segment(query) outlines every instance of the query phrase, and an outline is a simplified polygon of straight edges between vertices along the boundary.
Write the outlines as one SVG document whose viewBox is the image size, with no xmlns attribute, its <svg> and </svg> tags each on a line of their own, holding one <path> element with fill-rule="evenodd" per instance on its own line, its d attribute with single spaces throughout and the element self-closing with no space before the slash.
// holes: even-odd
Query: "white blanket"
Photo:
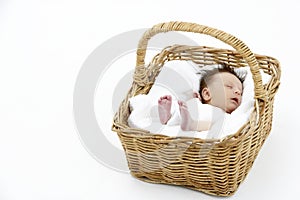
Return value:
<svg viewBox="0 0 300 200">
<path fill-rule="evenodd" d="M 241 105 L 234 111 L 231 114 L 221 113 L 212 108 L 211 109 L 207 108 L 202 117 L 207 118 L 218 115 L 218 122 L 213 125 L 209 131 L 182 131 L 180 127 L 180 117 L 178 107 L 177 100 L 181 100 L 186 101 L 191 98 L 193 91 L 198 91 L 199 79 L 200 77 L 196 75 L 198 68 L 190 62 L 182 61 L 171 61 L 166 64 L 158 76 L 154 84 L 147 95 L 140 95 L 130 98 L 130 105 L 131 113 L 128 119 L 129 126 L 148 130 L 153 133 L 158 133 L 170 136 L 186 136 L 202 138 L 222 138 L 228 135 L 236 133 L 248 120 L 253 108 L 254 100 L 254 86 L 251 74 L 248 67 L 239 69 L 237 70 L 244 70 L 244 73 L 247 73 L 243 86 L 244 87 Z M 165 95 L 172 95 L 172 106 L 171 110 L 172 116 L 167 125 L 161 125 L 158 114 L 158 99 Z M 195 108 L 195 101 L 200 101 L 196 99 L 187 106 Z"/>
</svg>

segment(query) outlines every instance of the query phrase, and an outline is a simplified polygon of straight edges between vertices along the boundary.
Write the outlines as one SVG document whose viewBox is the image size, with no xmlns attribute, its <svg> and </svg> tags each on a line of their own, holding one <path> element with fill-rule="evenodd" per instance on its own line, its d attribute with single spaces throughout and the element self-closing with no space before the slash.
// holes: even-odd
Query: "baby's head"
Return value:
<svg viewBox="0 0 300 200">
<path fill-rule="evenodd" d="M 227 113 L 232 113 L 236 108 L 240 106 L 242 98 L 243 86 L 244 77 L 240 76 L 231 68 L 223 64 L 222 67 L 212 69 L 204 72 L 200 81 L 199 93 L 201 98 L 202 103 L 212 105 L 218 107 L 222 109 Z"/>
</svg>

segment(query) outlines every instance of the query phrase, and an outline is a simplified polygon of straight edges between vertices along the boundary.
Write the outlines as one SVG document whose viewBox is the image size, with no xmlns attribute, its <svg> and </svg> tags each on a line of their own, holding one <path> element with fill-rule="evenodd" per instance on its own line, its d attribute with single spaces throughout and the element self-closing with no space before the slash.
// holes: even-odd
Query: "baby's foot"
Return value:
<svg viewBox="0 0 300 200">
<path fill-rule="evenodd" d="M 181 117 L 181 128 L 183 131 L 187 131 L 191 130 L 191 128 L 192 120 L 186 104 L 184 102 L 180 101 L 178 101 L 179 108 Z"/>
<path fill-rule="evenodd" d="M 158 101 L 158 110 L 160 121 L 162 124 L 166 124 L 171 117 L 171 111 L 172 97 L 170 95 L 166 95 L 161 97 L 160 97 Z"/>
</svg>

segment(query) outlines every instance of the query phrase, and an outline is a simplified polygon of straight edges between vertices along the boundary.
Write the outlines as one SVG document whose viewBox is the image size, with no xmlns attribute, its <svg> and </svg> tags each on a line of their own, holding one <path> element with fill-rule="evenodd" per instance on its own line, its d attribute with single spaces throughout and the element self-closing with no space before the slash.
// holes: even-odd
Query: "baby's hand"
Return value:
<svg viewBox="0 0 300 200">
<path fill-rule="evenodd" d="M 200 102 L 202 101 L 201 98 L 200 94 L 197 92 L 193 92 L 193 98 L 197 98 L 201 101 Z"/>
</svg>

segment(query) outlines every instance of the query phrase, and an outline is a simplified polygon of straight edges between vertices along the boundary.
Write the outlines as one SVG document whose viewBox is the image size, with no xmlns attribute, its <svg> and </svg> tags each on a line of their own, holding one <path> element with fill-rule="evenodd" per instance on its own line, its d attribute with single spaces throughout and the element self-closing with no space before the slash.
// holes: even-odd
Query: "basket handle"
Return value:
<svg viewBox="0 0 300 200">
<path fill-rule="evenodd" d="M 150 38 L 159 33 L 173 31 L 178 31 L 191 32 L 203 34 L 211 36 L 216 38 L 233 47 L 237 52 L 241 54 L 241 55 L 248 64 L 251 72 L 254 83 L 254 89 L 255 99 L 260 99 L 265 101 L 265 91 L 262 84 L 262 79 L 261 75 L 259 71 L 259 65 L 257 60 L 254 55 L 248 47 L 240 40 L 234 36 L 220 30 L 206 26 L 201 25 L 193 23 L 185 22 L 176 22 L 172 22 L 162 23 L 155 25 L 150 29 L 148 29 L 140 40 L 138 44 L 136 66 L 139 67 L 144 66 L 145 62 L 145 58 L 148 42 Z"/>
</svg>

